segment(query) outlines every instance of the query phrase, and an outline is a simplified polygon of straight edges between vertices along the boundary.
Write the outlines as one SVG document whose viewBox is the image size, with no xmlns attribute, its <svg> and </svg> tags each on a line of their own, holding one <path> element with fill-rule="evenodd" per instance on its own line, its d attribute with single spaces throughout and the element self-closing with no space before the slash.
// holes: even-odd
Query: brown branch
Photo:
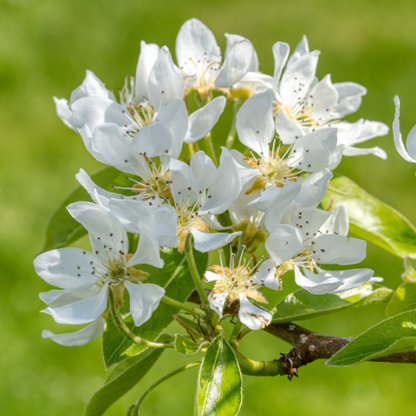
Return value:
<svg viewBox="0 0 416 416">
<path fill-rule="evenodd" d="M 329 359 L 355 338 L 349 337 L 338 337 L 320 334 L 311 331 L 290 322 L 288 323 L 272 323 L 263 330 L 275 336 L 292 345 L 292 350 L 287 354 L 281 354 L 281 358 L 272 362 L 268 362 L 273 370 L 266 375 L 286 374 L 290 381 L 294 375 L 298 377 L 297 368 L 301 367 L 318 359 Z M 416 364 L 416 351 L 410 351 L 408 352 L 396 353 L 372 359 L 370 361 L 377 362 L 400 363 L 409 363 Z M 195 290 L 188 299 L 189 302 L 200 303 L 198 294 Z M 208 295 L 210 290 L 206 289 Z"/>
<path fill-rule="evenodd" d="M 328 359 L 330 358 L 355 338 L 348 337 L 338 337 L 319 334 L 308 330 L 292 323 L 272 323 L 264 330 L 292 345 L 293 347 L 289 354 L 282 354 L 281 363 L 285 362 L 287 368 L 286 373 L 290 380 L 294 374 L 297 376 L 297 368 L 301 367 L 318 359 Z M 368 361 L 395 363 L 416 363 L 416 351 L 410 351 L 408 352 L 396 353 L 368 360 Z"/>
</svg>

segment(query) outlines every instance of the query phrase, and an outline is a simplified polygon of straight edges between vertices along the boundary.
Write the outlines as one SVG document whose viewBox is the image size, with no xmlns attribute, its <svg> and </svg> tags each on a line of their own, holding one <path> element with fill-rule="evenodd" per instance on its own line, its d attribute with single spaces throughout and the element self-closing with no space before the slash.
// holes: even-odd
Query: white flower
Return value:
<svg viewBox="0 0 416 416">
<path fill-rule="evenodd" d="M 88 230 L 93 253 L 73 247 L 49 251 L 35 258 L 34 264 L 37 274 L 50 284 L 64 290 L 59 291 L 55 290 L 42 294 L 41 298 L 49 305 L 43 312 L 51 315 L 57 323 L 76 325 L 95 321 L 95 325 L 80 334 L 87 338 L 97 333 L 101 315 L 107 310 L 107 294 L 110 284 L 120 304 L 122 301 L 122 294 L 125 286 L 130 295 L 130 308 L 135 325 L 140 326 L 150 318 L 164 294 L 164 289 L 156 285 L 139 283 L 148 275 L 132 267 L 139 264 L 147 264 L 162 268 L 164 263 L 159 254 L 159 243 L 155 236 L 145 231 L 141 232 L 137 251 L 132 255 L 128 254 L 129 245 L 127 235 L 121 223 L 104 207 L 89 202 L 77 202 L 68 206 L 69 213 Z M 58 335 L 56 340 L 66 338 Z M 73 339 L 66 342 L 81 342 Z M 46 334 L 53 338 L 51 334 Z"/>
<path fill-rule="evenodd" d="M 272 319 L 271 315 L 268 311 L 253 304 L 247 299 L 250 298 L 262 303 L 267 303 L 267 301 L 258 289 L 266 287 L 276 290 L 281 289 L 280 280 L 276 275 L 276 270 L 272 260 L 268 260 L 262 263 L 260 261 L 256 266 L 251 269 L 249 267 L 251 260 L 247 265 L 242 261 L 244 252 L 240 256 L 238 265 L 235 265 L 235 256 L 233 253 L 230 263 L 230 267 L 223 267 L 221 252 L 220 257 L 221 265 L 211 266 L 204 275 L 207 281 L 216 281 L 214 288 L 209 296 L 210 307 L 222 318 L 225 304 L 231 306 L 234 301 L 239 301 L 239 317 L 240 321 L 252 330 L 262 329 L 268 325 Z"/>
<path fill-rule="evenodd" d="M 394 100 L 396 108 L 394 121 L 393 124 L 393 130 L 394 142 L 397 150 L 400 155 L 405 160 L 412 163 L 416 163 L 416 125 L 412 128 L 407 137 L 406 143 L 407 151 L 403 143 L 402 136 L 400 130 L 400 123 L 399 119 L 400 115 L 400 100 L 398 96 L 395 96 Z"/>
<path fill-rule="evenodd" d="M 334 127 L 340 130 L 338 144 L 344 144 L 343 154 L 350 156 L 365 154 L 374 154 L 384 159 L 388 156 L 383 150 L 377 147 L 369 149 L 355 148 L 354 145 L 388 133 L 388 127 L 382 123 L 364 120 L 352 124 L 339 120 L 343 117 L 357 111 L 361 103 L 362 97 L 367 92 L 365 88 L 358 84 L 350 82 L 332 84 L 329 74 L 319 82 L 315 75 L 320 51 L 310 51 L 305 35 L 289 59 L 289 47 L 286 43 L 278 42 L 272 47 L 275 61 L 274 82 L 276 125 L 276 130 L 281 140 L 286 144 L 290 144 L 306 133 L 326 127 Z M 286 69 L 281 77 L 286 62 Z"/>
<path fill-rule="evenodd" d="M 242 233 L 218 233 L 210 234 L 207 222 L 213 217 L 226 211 L 233 201 L 238 197 L 240 190 L 240 181 L 236 166 L 230 153 L 227 149 L 223 148 L 219 166 L 217 169 L 212 161 L 203 151 L 194 154 L 191 160 L 190 166 L 178 160 L 173 159 L 169 164 L 169 178 L 166 192 L 170 197 L 165 199 L 174 206 L 176 222 L 175 232 L 179 252 L 183 251 L 187 234 L 192 233 L 195 243 L 195 249 L 202 252 L 207 252 L 227 244 Z M 139 201 L 119 199 L 110 201 L 109 208 L 123 223 L 128 231 L 135 232 L 141 227 L 138 223 L 142 208 Z M 157 228 L 145 219 L 150 231 Z"/>
<path fill-rule="evenodd" d="M 336 271 L 327 271 L 320 268 L 320 264 L 330 264 L 349 265 L 361 262 L 366 256 L 366 241 L 345 236 L 348 231 L 348 218 L 345 208 L 340 208 L 334 213 L 312 208 L 306 209 L 295 207 L 289 212 L 283 215 L 287 224 L 276 225 L 276 222 L 265 221 L 270 233 L 265 245 L 267 251 L 270 256 L 279 267 L 277 273 L 281 275 L 290 270 L 294 270 L 296 283 L 313 294 L 339 293 L 368 282 L 382 281 L 378 278 L 372 278 L 374 272 L 369 269 L 360 269 Z"/>
<path fill-rule="evenodd" d="M 264 189 L 270 186 L 281 187 L 288 183 L 301 180 L 300 174 L 304 172 L 310 173 L 322 171 L 327 168 L 332 169 L 336 167 L 340 161 L 343 146 L 337 146 L 337 129 L 323 129 L 300 136 L 291 145 L 284 154 L 280 154 L 280 140 L 275 138 L 275 128 L 272 115 L 271 91 L 265 91 L 248 99 L 241 108 L 237 115 L 236 126 L 240 141 L 250 149 L 252 157 L 250 158 L 234 152 L 237 162 L 246 169 L 240 168 L 240 173 L 243 183 L 251 179 L 253 185 L 247 190 L 248 194 Z M 257 158 L 254 153 L 258 154 Z"/>
<path fill-rule="evenodd" d="M 228 88 L 239 81 L 253 68 L 252 63 L 255 52 L 251 43 L 246 39 L 239 40 L 230 47 L 230 44 L 223 64 L 221 64 L 222 59 L 222 55 L 213 34 L 203 23 L 196 19 L 190 19 L 184 23 L 180 29 L 176 39 L 176 54 L 179 68 L 187 89 L 197 91 L 203 99 L 206 98 L 209 92 L 214 89 Z"/>
<path fill-rule="evenodd" d="M 186 122 L 184 131 L 176 131 L 175 122 L 178 118 L 188 119 L 186 107 L 182 100 L 184 89 L 183 81 L 176 67 L 173 63 L 169 50 L 165 47 L 160 48 L 156 45 L 142 42 L 140 55 L 136 71 L 136 77 L 130 79 L 130 86 L 127 79 L 124 86 L 120 91 L 120 105 L 115 97 L 91 71 L 87 71 L 87 75 L 81 86 L 72 92 L 70 101 L 54 98 L 58 115 L 64 123 L 76 131 L 79 130 L 89 151 L 89 142 L 96 127 L 106 123 L 114 123 L 131 135 L 156 122 L 160 122 L 173 125 L 171 130 L 173 134 L 190 143 L 198 140 L 205 136 L 214 126 L 224 109 L 226 101 L 224 97 L 218 97 L 211 102 L 209 106 L 205 106 L 192 114 Z"/>
</svg>

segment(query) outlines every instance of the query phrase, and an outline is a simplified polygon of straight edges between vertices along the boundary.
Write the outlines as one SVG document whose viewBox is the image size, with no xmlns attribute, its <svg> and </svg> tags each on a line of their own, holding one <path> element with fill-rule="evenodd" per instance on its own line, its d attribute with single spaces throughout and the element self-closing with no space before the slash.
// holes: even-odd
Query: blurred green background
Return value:
<svg viewBox="0 0 416 416">
<path fill-rule="evenodd" d="M 383 121 L 390 126 L 394 115 L 393 96 L 398 93 L 402 101 L 402 131 L 406 134 L 416 121 L 414 102 L 416 95 L 416 26 L 414 20 L 416 4 L 405 0 L 306 1 L 248 0 L 198 2 L 189 0 L 172 1 L 46 0 L 0 0 L 0 169 L 1 173 L 0 202 L 0 270 L 2 286 L 0 293 L 0 415 L 81 415 L 87 399 L 101 385 L 105 375 L 98 339 L 85 347 L 67 348 L 41 338 L 42 328 L 62 332 L 65 328 L 54 323 L 50 317 L 37 312 L 44 307 L 37 294 L 50 288 L 33 272 L 32 260 L 41 249 L 46 222 L 58 203 L 76 186 L 75 175 L 81 166 L 90 174 L 101 167 L 86 151 L 79 136 L 63 125 L 56 115 L 52 95 L 69 98 L 71 91 L 82 82 L 86 69 L 90 69 L 112 89 L 122 86 L 125 74 L 134 75 L 141 40 L 168 46 L 173 53 L 176 33 L 186 18 L 197 17 L 212 29 L 221 47 L 225 45 L 223 32 L 240 34 L 251 40 L 258 51 L 262 72 L 273 73 L 271 46 L 277 41 L 287 41 L 293 49 L 304 33 L 308 36 L 311 48 L 322 50 L 318 70 L 319 78 L 331 72 L 333 81 L 355 81 L 367 87 L 368 92 L 358 113 L 349 118 L 354 121 L 361 117 Z M 328 369 L 323 362 L 316 362 L 300 370 L 300 379 L 245 377 L 245 399 L 240 415 L 352 415 L 413 413 L 416 405 L 414 390 L 416 371 L 415 366 L 368 363 L 345 369 Z M 390 156 L 386 162 L 371 156 L 344 159 L 338 171 L 349 176 L 367 190 L 396 208 L 416 224 L 414 165 L 404 162 L 395 151 L 390 134 L 369 143 L 384 148 Z M 197 370 L 192 370 L 168 381 L 146 399 L 142 411 L 144 415 L 191 415 Z M 308 329 L 341 336 L 355 336 L 383 318 L 383 306 L 375 306 L 303 322 Z M 401 283 L 402 261 L 370 244 L 364 266 L 372 268 L 393 289 Z M 127 406 L 153 381 L 182 362 L 172 351 L 166 351 L 152 373 L 108 411 L 107 415 L 123 415 Z M 251 357 L 264 360 L 277 358 L 280 352 L 288 352 L 291 347 L 264 333 L 255 333 L 246 338 L 242 348 Z M 214 135 L 217 144 L 224 143 L 231 113 L 227 111 Z M 294 289 L 293 282 L 286 278 L 283 295 Z"/>
</svg>

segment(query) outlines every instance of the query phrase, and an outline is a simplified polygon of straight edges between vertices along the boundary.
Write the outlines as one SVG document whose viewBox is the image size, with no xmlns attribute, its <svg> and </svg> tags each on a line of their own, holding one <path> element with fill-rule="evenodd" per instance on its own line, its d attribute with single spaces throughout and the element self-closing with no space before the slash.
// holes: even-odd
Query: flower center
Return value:
<svg viewBox="0 0 416 416">
<path fill-rule="evenodd" d="M 224 268 L 222 260 L 222 250 L 219 250 L 220 254 L 220 265 L 211 266 L 209 269 L 221 276 L 221 280 L 217 280 L 214 289 L 214 293 L 228 292 L 227 301 L 230 304 L 239 297 L 239 294 L 244 293 L 245 295 L 263 303 L 267 303 L 262 294 L 257 289 L 265 286 L 263 279 L 259 281 L 254 276 L 259 270 L 260 265 L 264 259 L 264 256 L 252 269 L 250 266 L 252 259 L 246 264 L 245 259 L 243 260 L 245 245 L 242 250 L 237 267 L 235 264 L 235 254 L 231 253 L 230 266 Z"/>
</svg>

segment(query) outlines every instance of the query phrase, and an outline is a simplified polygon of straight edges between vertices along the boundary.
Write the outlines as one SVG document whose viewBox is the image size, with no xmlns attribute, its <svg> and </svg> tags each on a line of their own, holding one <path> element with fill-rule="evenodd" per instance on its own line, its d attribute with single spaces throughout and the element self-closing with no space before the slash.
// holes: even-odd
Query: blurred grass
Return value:
<svg viewBox="0 0 416 416">
<path fill-rule="evenodd" d="M 317 0 L 312 2 L 271 0 L 240 0 L 203 2 L 155 0 L 151 2 L 98 0 L 87 2 L 79 0 L 3 0 L 0 4 L 0 112 L 1 116 L 0 167 L 2 182 L 0 189 L 1 246 L 0 259 L 3 288 L 0 292 L 0 414 L 5 415 L 80 415 L 87 399 L 101 384 L 105 374 L 101 360 L 99 340 L 80 348 L 64 348 L 40 337 L 43 328 L 63 332 L 63 327 L 53 323 L 49 316 L 37 314 L 42 307 L 37 294 L 49 288 L 33 271 L 32 260 L 42 247 L 45 225 L 54 208 L 76 185 L 74 176 L 81 166 L 91 174 L 101 166 L 85 150 L 79 137 L 64 126 L 55 114 L 52 96 L 69 97 L 71 91 L 82 82 L 86 69 L 93 70 L 111 89 L 120 87 L 126 74 L 134 74 L 141 39 L 174 49 L 175 36 L 181 24 L 190 17 L 198 17 L 214 31 L 220 45 L 224 46 L 223 32 L 240 34 L 250 39 L 258 51 L 262 71 L 271 73 L 273 69 L 271 46 L 278 40 L 288 42 L 293 49 L 303 34 L 307 35 L 312 49 L 322 50 L 318 71 L 319 78 L 331 72 L 333 81 L 355 81 L 367 87 L 368 93 L 358 113 L 350 117 L 351 122 L 361 117 L 391 123 L 393 118 L 393 96 L 398 93 L 402 101 L 402 130 L 405 136 L 416 121 L 413 101 L 416 97 L 416 48 L 415 3 L 402 0 L 391 1 L 359 0 L 344 2 Z M 348 369 L 328 369 L 320 361 L 301 369 L 300 378 L 289 383 L 285 378 L 261 379 L 245 377 L 245 397 L 241 416 L 304 414 L 313 416 L 364 414 L 388 415 L 412 411 L 416 404 L 414 385 L 416 370 L 414 366 L 367 363 Z M 369 143 L 385 148 L 389 155 L 388 162 L 371 157 L 345 158 L 338 171 L 350 177 L 371 193 L 392 205 L 416 224 L 414 174 L 416 166 L 404 162 L 396 153 L 391 134 Z M 195 389 L 196 369 L 168 381 L 146 399 L 141 413 L 155 415 L 191 415 Z M 354 336 L 383 318 L 383 307 L 379 305 L 304 322 L 309 329 L 337 335 Z M 371 245 L 364 265 L 373 268 L 389 287 L 396 288 L 400 282 L 402 261 Z M 122 400 L 108 411 L 108 415 L 120 415 L 153 380 L 186 361 L 168 350 L 150 375 Z M 262 332 L 249 335 L 242 348 L 254 359 L 273 359 L 290 347 Z M 214 133 L 217 145 L 224 143 L 230 115 L 227 111 Z M 275 299 L 295 288 L 290 278 L 285 280 L 284 292 Z"/>
</svg>

